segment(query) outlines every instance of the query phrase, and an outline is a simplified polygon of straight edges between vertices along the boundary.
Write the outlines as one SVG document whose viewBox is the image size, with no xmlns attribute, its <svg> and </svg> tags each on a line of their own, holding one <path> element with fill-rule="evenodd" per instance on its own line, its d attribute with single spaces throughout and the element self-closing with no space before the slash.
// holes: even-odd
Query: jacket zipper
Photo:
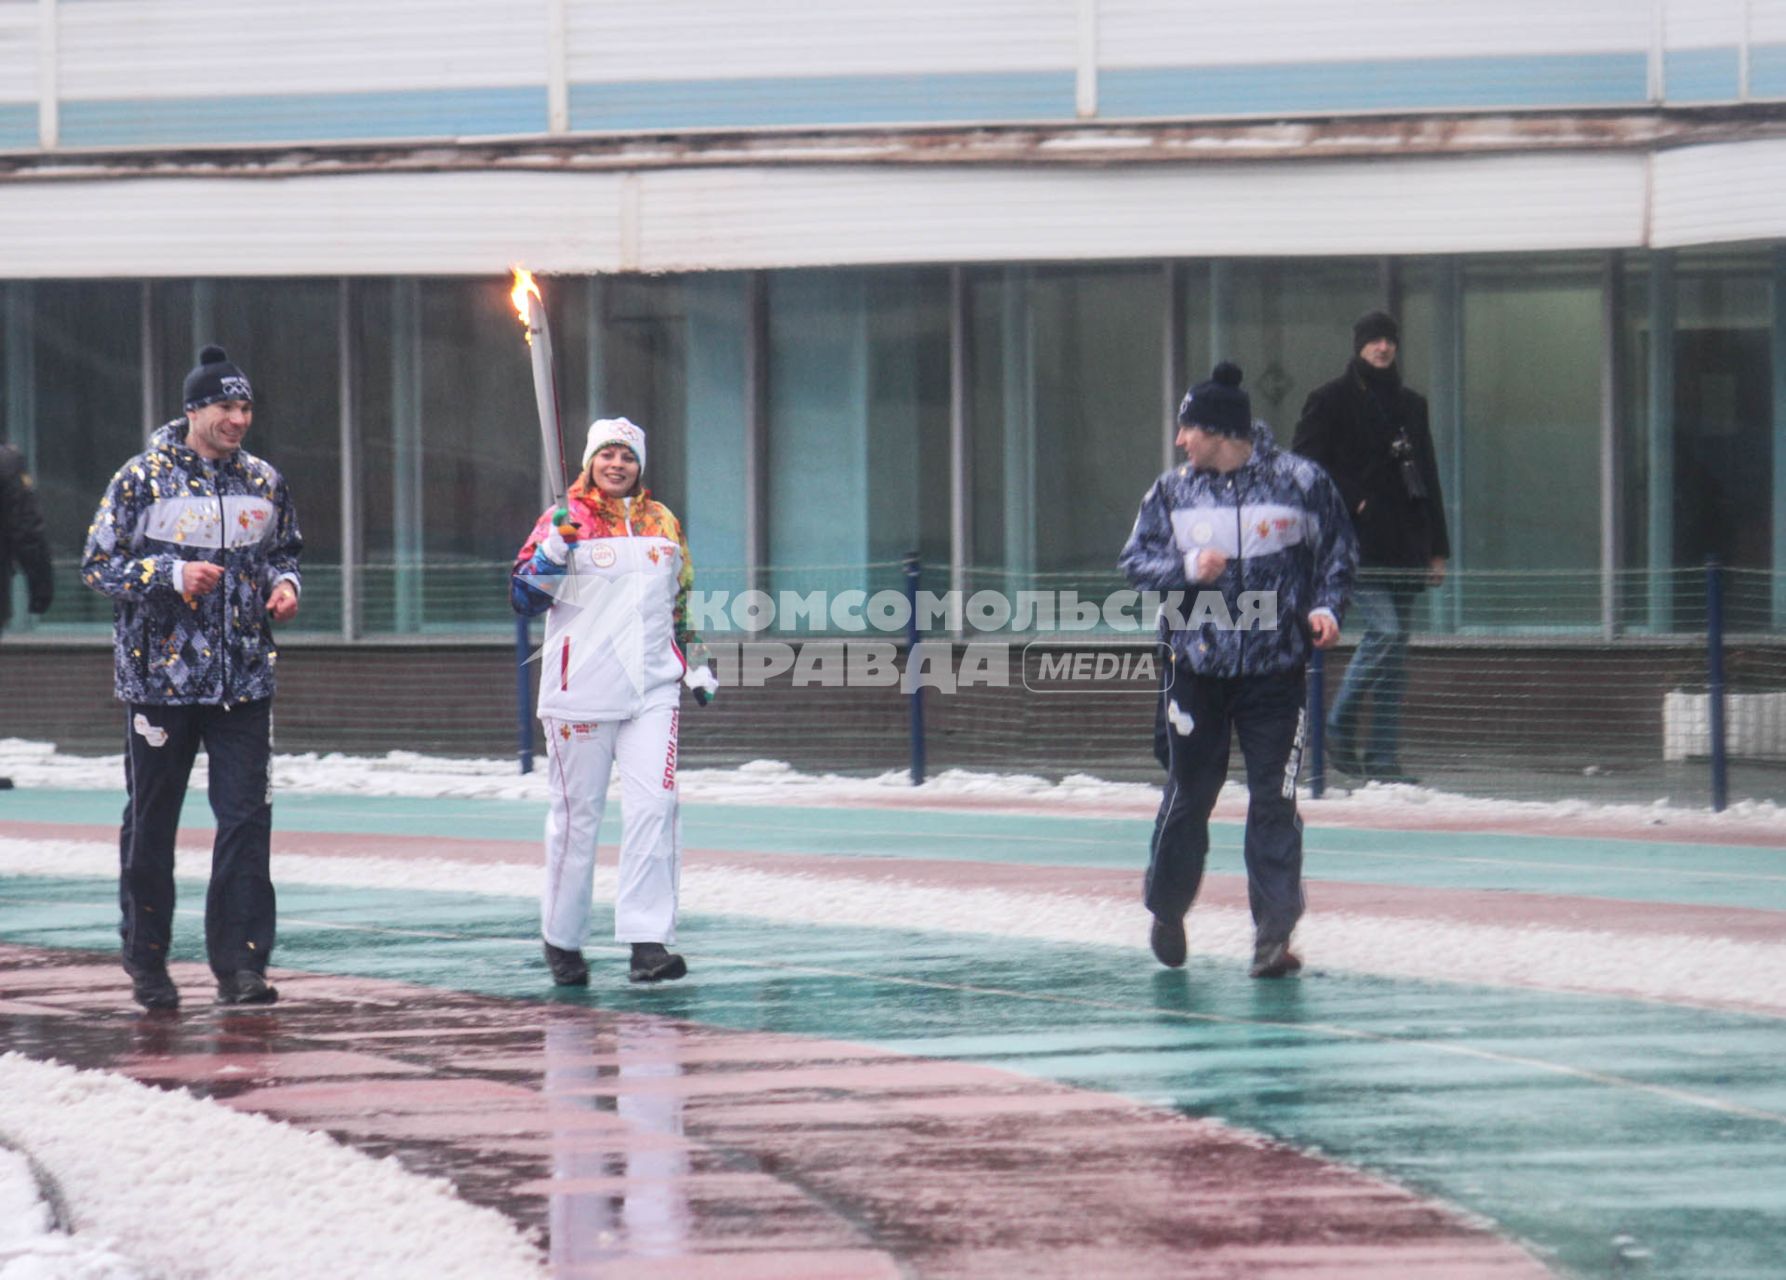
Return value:
<svg viewBox="0 0 1786 1280">
<path fill-rule="evenodd" d="M 221 680 L 219 701 L 226 710 L 229 706 L 229 619 L 230 585 L 228 579 L 228 545 L 229 529 L 222 488 L 221 463 L 210 463 L 214 490 L 219 510 L 219 562 L 223 572 L 218 591 L 221 614 Z"/>
<path fill-rule="evenodd" d="M 1244 588 L 1245 545 L 1244 540 L 1245 531 L 1242 516 L 1242 498 L 1243 492 L 1238 469 L 1231 480 L 1234 492 L 1236 530 L 1235 585 L 1236 583 L 1235 604 L 1238 609 L 1240 595 Z M 1239 643 L 1236 676 L 1245 675 L 1245 658 L 1247 646 L 1246 633 L 1244 629 L 1239 632 Z"/>
</svg>

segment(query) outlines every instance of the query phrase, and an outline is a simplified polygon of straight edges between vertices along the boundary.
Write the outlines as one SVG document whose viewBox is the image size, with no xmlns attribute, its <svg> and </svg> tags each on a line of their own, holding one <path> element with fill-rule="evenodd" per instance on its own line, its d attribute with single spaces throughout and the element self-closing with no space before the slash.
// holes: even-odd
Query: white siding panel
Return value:
<svg viewBox="0 0 1786 1280">
<path fill-rule="evenodd" d="M 1228 0 L 1101 0 L 1099 23 L 1100 65 L 1107 67 L 1206 66 L 1506 55 L 1544 55 L 1642 51 L 1653 42 L 1653 15 L 1649 4 L 1630 0 L 1380 0 L 1362 6 L 1323 0 L 1265 0 L 1244 6 Z"/>
<path fill-rule="evenodd" d="M 1639 156 L 1543 157 L 1334 164 L 1069 171 L 1011 170 L 783 170 L 675 172 L 643 175 L 639 263 L 646 270 L 916 262 L 1109 259 L 1215 255 L 1298 255 L 1518 251 L 1629 246 L 1642 243 L 1645 165 Z"/>
<path fill-rule="evenodd" d="M 502 274 L 517 261 L 539 272 L 612 269 L 619 260 L 618 175 L 480 174 L 365 175 L 277 180 L 177 179 L 9 184 L 0 190 L 0 278 L 376 274 Z"/>
<path fill-rule="evenodd" d="M 1750 0 L 1750 14 L 1749 19 L 1750 39 L 1756 43 L 1786 43 L 1786 0 Z"/>
<path fill-rule="evenodd" d="M 1665 48 L 1675 49 L 1735 46 L 1741 42 L 1744 25 L 1744 7 L 1751 0 L 1666 0 L 1663 27 Z"/>
<path fill-rule="evenodd" d="M 0 104 L 34 103 L 37 99 L 38 71 L 38 0 L 0 0 Z"/>
<path fill-rule="evenodd" d="M 60 5 L 61 91 L 70 98 L 123 99 L 545 85 L 547 62 L 545 0 L 496 3 L 485 0 L 179 0 L 66 0 Z"/>
<path fill-rule="evenodd" d="M 630 82 L 927 72 L 1070 70 L 1076 61 L 1077 0 L 912 0 L 908 3 L 871 3 L 847 0 L 660 0 L 626 5 L 607 0 L 568 0 L 568 75 L 572 82 Z"/>
<path fill-rule="evenodd" d="M 0 278 L 374 274 L 498 274 L 515 260 L 541 271 L 687 270 L 961 261 L 1102 260 L 1162 257 L 1527 251 L 1637 246 L 1642 243 L 1646 162 L 1637 155 L 1609 155 L 1118 170 L 866 169 L 803 168 L 612 174 L 497 174 L 369 175 L 240 181 L 214 179 L 8 184 L 0 201 Z M 636 219 L 623 233 L 622 205 L 629 182 L 637 194 Z"/>
<path fill-rule="evenodd" d="M 1786 238 L 1786 139 L 1711 145 L 1663 152 L 1653 159 L 1653 244 L 1658 248 L 1741 241 Z"/>
</svg>

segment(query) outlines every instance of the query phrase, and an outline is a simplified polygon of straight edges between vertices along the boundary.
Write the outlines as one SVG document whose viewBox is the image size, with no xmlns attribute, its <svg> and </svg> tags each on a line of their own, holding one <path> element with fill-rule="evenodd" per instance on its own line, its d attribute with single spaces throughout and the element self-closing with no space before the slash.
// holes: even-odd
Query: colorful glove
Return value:
<svg viewBox="0 0 1786 1280">
<path fill-rule="evenodd" d="M 719 687 L 719 683 L 710 666 L 688 667 L 682 681 L 692 691 L 698 705 L 705 706 L 711 703 Z"/>
<path fill-rule="evenodd" d="M 567 507 L 561 505 L 551 515 L 552 533 L 539 544 L 538 552 L 553 564 L 563 566 L 569 559 L 571 546 L 580 538 L 581 526 L 572 519 Z"/>
</svg>

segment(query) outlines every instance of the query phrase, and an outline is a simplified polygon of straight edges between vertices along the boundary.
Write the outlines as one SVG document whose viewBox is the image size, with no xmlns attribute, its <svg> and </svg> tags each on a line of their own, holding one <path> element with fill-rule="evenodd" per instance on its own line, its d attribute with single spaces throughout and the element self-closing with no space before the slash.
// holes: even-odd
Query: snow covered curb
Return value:
<svg viewBox="0 0 1786 1280">
<path fill-rule="evenodd" d="M 1094 811 L 1112 816 L 1152 817 L 1160 790 L 1152 783 L 1114 782 L 1076 773 L 1056 782 L 1033 775 L 944 770 L 916 788 L 903 770 L 868 778 L 802 773 L 781 761 L 759 760 L 728 770 L 685 769 L 679 774 L 684 798 L 692 803 L 973 807 L 1030 813 Z M 1600 804 L 1577 800 L 1523 801 L 1464 796 L 1425 787 L 1373 784 L 1352 791 L 1336 790 L 1333 799 L 1303 802 L 1309 820 L 1401 826 L 1469 820 L 1483 823 L 1552 821 L 1560 825 L 1653 828 L 1700 824 L 1722 832 L 1777 835 L 1786 830 L 1786 808 L 1767 801 L 1741 801 L 1721 813 L 1671 807 L 1664 802 Z M 275 757 L 275 785 L 281 792 L 426 798 L 545 800 L 544 774 L 519 775 L 513 760 L 441 757 L 393 751 L 383 755 L 285 754 Z M 60 753 L 49 743 L 0 738 L 0 773 L 27 787 L 118 790 L 122 785 L 122 756 L 83 757 Z M 1244 788 L 1230 781 L 1218 803 L 1217 816 L 1238 818 L 1245 806 Z M 203 757 L 192 774 L 195 788 L 205 786 Z"/>
<path fill-rule="evenodd" d="M 0 1231 L 0 1272 L 17 1256 L 43 1265 L 19 1274 L 105 1280 L 148 1275 L 224 1277 L 263 1274 L 273 1258 L 281 1280 L 335 1280 L 348 1275 L 479 1280 L 543 1276 L 541 1258 L 505 1217 L 459 1200 L 446 1182 L 409 1173 L 393 1159 L 373 1160 L 326 1137 L 103 1072 L 83 1071 L 10 1053 L 0 1056 L 0 1129 L 53 1175 L 66 1202 L 74 1235 L 50 1232 L 45 1214 L 34 1215 L 40 1229 L 20 1236 L 15 1255 Z M 17 1187 L 16 1169 L 10 1179 L 0 1170 L 0 1207 Z"/>
</svg>

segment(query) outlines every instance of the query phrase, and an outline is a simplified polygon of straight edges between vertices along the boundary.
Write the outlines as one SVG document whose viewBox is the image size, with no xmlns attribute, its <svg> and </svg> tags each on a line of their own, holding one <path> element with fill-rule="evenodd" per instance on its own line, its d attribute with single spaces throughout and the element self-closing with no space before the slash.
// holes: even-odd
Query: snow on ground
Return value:
<svg viewBox="0 0 1786 1280">
<path fill-rule="evenodd" d="M 1298 948 L 1315 968 L 1432 981 L 1511 986 L 1786 1013 L 1786 939 L 1777 944 L 1647 932 L 1643 934 L 1320 911 L 1305 917 L 1297 932 Z M 683 916 L 708 914 L 814 926 L 883 928 L 900 921 L 929 932 L 1013 938 L 1132 950 L 1147 965 L 1147 915 L 1137 903 L 1058 893 L 907 884 L 890 877 L 842 877 L 694 865 L 682 870 L 681 905 Z M 279 883 L 391 889 L 438 890 L 534 899 L 541 874 L 533 864 L 283 855 L 274 864 Z M 115 878 L 116 847 L 108 842 L 0 840 L 0 874 Z M 1252 923 L 1244 909 L 1196 906 L 1187 922 L 1191 953 L 1239 965 L 1251 955 Z M 187 904 L 203 902 L 203 854 L 191 850 L 179 868 Z M 612 859 L 605 859 L 596 872 L 595 899 L 612 903 L 616 879 Z M 329 926 L 283 912 L 281 933 Z M 515 939 L 530 952 L 536 943 L 530 936 Z M 95 883 L 96 903 L 110 887 Z"/>
<path fill-rule="evenodd" d="M 83 1071 L 10 1053 L 0 1056 L 0 1135 L 31 1156 L 53 1181 L 67 1210 L 66 1232 L 58 1230 L 24 1159 L 0 1149 L 0 1275 L 21 1280 L 130 1280 L 148 1277 L 263 1275 L 274 1258 L 280 1280 L 332 1280 L 351 1275 L 387 1278 L 493 1280 L 544 1275 L 539 1254 L 503 1215 L 461 1201 L 446 1181 L 407 1173 L 395 1159 L 374 1160 L 324 1136 L 103 1072 Z"/>
<path fill-rule="evenodd" d="M 965 803 L 987 810 L 1077 812 L 1152 817 L 1160 798 L 1157 784 L 1113 782 L 1078 773 L 1055 781 L 1032 775 L 946 770 L 914 788 L 902 769 L 871 777 L 803 773 L 782 762 L 761 760 L 728 770 L 683 769 L 679 775 L 684 797 L 691 802 L 807 806 L 879 805 L 957 807 Z M 1786 808 L 1769 801 L 1741 801 L 1720 813 L 1668 806 L 1667 802 L 1606 804 L 1576 800 L 1522 801 L 1459 795 L 1428 787 L 1372 784 L 1351 790 L 1333 788 L 1330 799 L 1302 802 L 1309 819 L 1354 825 L 1547 820 L 1570 828 L 1701 826 L 1722 832 L 1779 836 L 1786 844 Z M 376 757 L 310 753 L 278 755 L 274 767 L 276 789 L 290 793 L 546 800 L 544 772 L 520 775 L 515 760 L 441 757 L 393 751 Z M 50 743 L 0 738 L 0 776 L 11 776 L 20 786 L 115 790 L 122 787 L 122 756 L 78 756 L 61 753 Z M 1245 787 L 1230 780 L 1218 802 L 1217 817 L 1238 817 L 1245 809 Z M 202 754 L 193 772 L 193 787 L 204 788 L 207 764 Z"/>
<path fill-rule="evenodd" d="M 0 1146 L 0 1280 L 148 1280 L 149 1273 L 101 1240 L 68 1234 L 47 1191 L 26 1154 Z M 0 1079 L 10 1087 L 5 1059 L 0 1059 Z"/>
</svg>

